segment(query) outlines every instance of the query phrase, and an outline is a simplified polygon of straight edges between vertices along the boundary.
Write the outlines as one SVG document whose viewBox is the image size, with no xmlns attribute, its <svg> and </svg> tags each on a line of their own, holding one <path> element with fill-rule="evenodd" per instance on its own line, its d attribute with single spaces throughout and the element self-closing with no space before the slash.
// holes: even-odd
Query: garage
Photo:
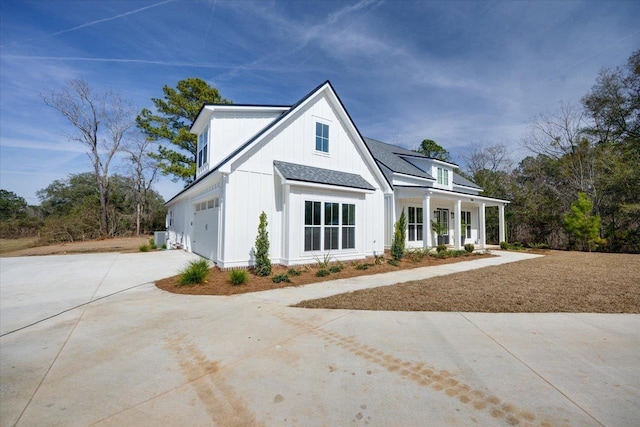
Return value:
<svg viewBox="0 0 640 427">
<path fill-rule="evenodd" d="M 218 236 L 219 198 L 215 198 L 194 204 L 194 214 L 193 221 L 194 229 L 192 243 L 191 247 L 193 252 L 204 257 L 214 261 L 217 259 Z"/>
</svg>

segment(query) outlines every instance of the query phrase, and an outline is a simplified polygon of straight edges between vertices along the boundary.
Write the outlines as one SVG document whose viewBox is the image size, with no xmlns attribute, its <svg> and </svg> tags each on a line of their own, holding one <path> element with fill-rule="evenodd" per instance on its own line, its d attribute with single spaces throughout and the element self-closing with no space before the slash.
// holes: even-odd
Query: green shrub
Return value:
<svg viewBox="0 0 640 427">
<path fill-rule="evenodd" d="M 145 244 L 139 246 L 139 251 L 142 252 L 148 252 L 150 249 L 149 245 Z"/>
<path fill-rule="evenodd" d="M 407 227 L 406 217 L 403 209 L 400 217 L 394 225 L 394 233 L 392 242 L 391 253 L 392 259 L 399 260 L 403 257 L 405 249 L 405 231 Z"/>
<path fill-rule="evenodd" d="M 149 245 L 151 246 L 155 246 L 155 241 L 153 237 L 149 239 Z"/>
<path fill-rule="evenodd" d="M 199 284 L 205 283 L 207 278 L 209 275 L 209 261 L 202 259 L 201 260 L 193 261 L 189 262 L 180 272 L 179 285 L 181 286 Z"/>
<path fill-rule="evenodd" d="M 421 248 L 414 248 L 405 251 L 405 257 L 409 258 L 412 262 L 417 263 L 421 262 L 427 254 L 428 252 Z"/>
<path fill-rule="evenodd" d="M 332 257 L 330 253 L 326 253 L 321 258 L 318 256 L 313 256 L 316 261 L 318 268 L 323 269 L 327 269 L 331 260 Z"/>
<path fill-rule="evenodd" d="M 248 281 L 248 274 L 246 270 L 238 269 L 234 270 L 229 271 L 229 280 L 232 285 L 236 286 L 246 284 Z"/>
<path fill-rule="evenodd" d="M 502 240 L 499 244 L 501 249 L 505 250 L 509 249 L 509 244 L 507 242 L 503 241 Z"/>
<path fill-rule="evenodd" d="M 157 246 L 153 243 L 154 244 L 150 244 L 149 247 L 152 250 L 156 250 L 157 248 Z"/>
<path fill-rule="evenodd" d="M 167 249 L 167 245 L 165 242 L 162 246 L 162 249 L 165 250 Z"/>
<path fill-rule="evenodd" d="M 473 253 L 475 248 L 473 244 L 467 243 L 469 244 L 465 244 L 464 247 L 465 251 L 469 253 Z"/>
<path fill-rule="evenodd" d="M 342 271 L 342 267 L 338 265 L 334 265 L 329 268 L 329 271 L 332 273 L 340 273 L 338 272 Z"/>
<path fill-rule="evenodd" d="M 329 275 L 330 273 L 330 271 L 326 269 L 321 269 L 317 271 L 316 274 L 317 277 L 324 277 Z"/>
<path fill-rule="evenodd" d="M 388 265 L 389 264 L 397 267 L 399 265 L 399 261 L 392 258 L 388 260 L 387 261 Z"/>
<path fill-rule="evenodd" d="M 272 266 L 269 257 L 269 239 L 267 229 L 268 222 L 266 213 L 263 211 L 259 217 L 258 233 L 255 242 L 255 273 L 259 276 L 267 276 L 271 274 L 272 270 Z"/>
<path fill-rule="evenodd" d="M 446 251 L 447 250 L 447 246 L 444 244 L 438 244 L 436 248 L 437 253 L 441 253 Z"/>
<path fill-rule="evenodd" d="M 523 244 L 520 242 L 514 242 L 513 244 L 509 245 L 511 249 L 518 250 L 522 250 L 523 248 Z"/>
<path fill-rule="evenodd" d="M 358 270 L 366 270 L 374 265 L 370 263 L 359 263 L 354 267 Z"/>
<path fill-rule="evenodd" d="M 298 270 L 294 268 L 289 268 L 287 272 L 287 275 L 292 276 L 300 276 L 301 274 L 302 273 Z"/>
<path fill-rule="evenodd" d="M 291 283 L 291 281 L 288 275 L 286 274 L 278 274 L 272 278 L 272 280 L 274 283 L 278 283 L 282 282 Z"/>
<path fill-rule="evenodd" d="M 374 252 L 374 257 L 375 259 L 374 264 L 377 265 L 381 265 L 384 261 L 385 259 L 384 254 L 378 255 L 377 256 Z"/>
<path fill-rule="evenodd" d="M 468 251 L 464 250 L 450 250 L 446 252 L 448 252 L 450 256 L 455 258 L 468 255 L 469 253 Z"/>
</svg>

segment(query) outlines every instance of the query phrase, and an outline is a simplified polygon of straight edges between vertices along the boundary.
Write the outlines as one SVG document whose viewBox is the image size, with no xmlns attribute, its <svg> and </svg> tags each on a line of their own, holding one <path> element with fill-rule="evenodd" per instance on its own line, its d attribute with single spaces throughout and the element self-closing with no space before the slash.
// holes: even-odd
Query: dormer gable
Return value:
<svg viewBox="0 0 640 427">
<path fill-rule="evenodd" d="M 453 182 L 454 170 L 458 167 L 456 164 L 436 159 L 423 156 L 416 153 L 416 155 L 399 154 L 399 157 L 433 177 L 433 187 L 442 189 L 453 190 Z"/>
<path fill-rule="evenodd" d="M 237 149 L 246 141 L 263 129 L 285 112 L 289 110 L 291 106 L 272 105 L 225 104 L 205 104 L 200 111 L 189 131 L 197 135 L 196 179 L 210 170 L 212 166 L 216 165 Z"/>
</svg>

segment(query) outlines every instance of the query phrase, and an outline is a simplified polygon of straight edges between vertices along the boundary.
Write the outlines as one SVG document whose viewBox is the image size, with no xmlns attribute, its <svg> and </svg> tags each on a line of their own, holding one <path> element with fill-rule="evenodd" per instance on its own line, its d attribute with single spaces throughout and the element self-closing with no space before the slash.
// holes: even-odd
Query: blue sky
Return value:
<svg viewBox="0 0 640 427">
<path fill-rule="evenodd" d="M 182 78 L 199 77 L 218 87 L 224 97 L 240 103 L 291 104 L 329 78 L 363 135 L 415 149 L 423 138 L 434 139 L 452 153 L 455 161 L 463 165 L 463 156 L 474 147 L 496 143 L 508 144 L 515 162 L 527 154 L 520 144 L 534 116 L 557 109 L 560 101 L 578 103 L 593 85 L 600 69 L 624 64 L 633 51 L 640 48 L 640 2 L 626 1 L 547 2 L 503 1 L 362 1 L 358 2 L 246 1 L 1 1 L 0 8 L 0 187 L 16 193 L 37 205 L 36 191 L 71 173 L 88 171 L 90 166 L 82 146 L 67 141 L 65 120 L 42 102 L 41 94 L 64 86 L 69 79 L 81 77 L 97 90 L 116 89 L 140 108 L 152 106 L 150 98 L 162 96 L 162 85 L 174 86 Z M 182 187 L 164 177 L 156 187 L 167 200 Z"/>
</svg>

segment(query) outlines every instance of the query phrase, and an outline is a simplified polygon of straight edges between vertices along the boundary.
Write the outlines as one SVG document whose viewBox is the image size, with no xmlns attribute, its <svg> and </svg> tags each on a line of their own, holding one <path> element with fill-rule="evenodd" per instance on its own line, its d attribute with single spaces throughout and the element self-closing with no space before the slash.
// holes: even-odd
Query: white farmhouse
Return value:
<svg viewBox="0 0 640 427">
<path fill-rule="evenodd" d="M 337 260 L 359 259 L 381 253 L 390 246 L 394 223 L 404 209 L 408 219 L 407 236 L 408 247 L 431 247 L 439 241 L 457 248 L 469 242 L 485 248 L 485 207 L 500 206 L 500 239 L 504 241 L 504 207 L 507 201 L 477 196 L 482 189 L 453 172 L 456 165 L 423 156 L 414 152 L 361 136 L 331 84 L 328 80 L 291 106 L 224 104 L 205 104 L 190 129 L 198 136 L 197 172 L 195 181 L 168 202 L 168 240 L 170 245 L 182 247 L 212 260 L 221 268 L 245 267 L 253 264 L 253 250 L 260 212 L 266 212 L 269 224 L 270 252 L 272 263 L 290 265 L 314 262 L 316 257 L 329 253 Z M 430 224 L 439 224 L 437 235 Z"/>
</svg>

